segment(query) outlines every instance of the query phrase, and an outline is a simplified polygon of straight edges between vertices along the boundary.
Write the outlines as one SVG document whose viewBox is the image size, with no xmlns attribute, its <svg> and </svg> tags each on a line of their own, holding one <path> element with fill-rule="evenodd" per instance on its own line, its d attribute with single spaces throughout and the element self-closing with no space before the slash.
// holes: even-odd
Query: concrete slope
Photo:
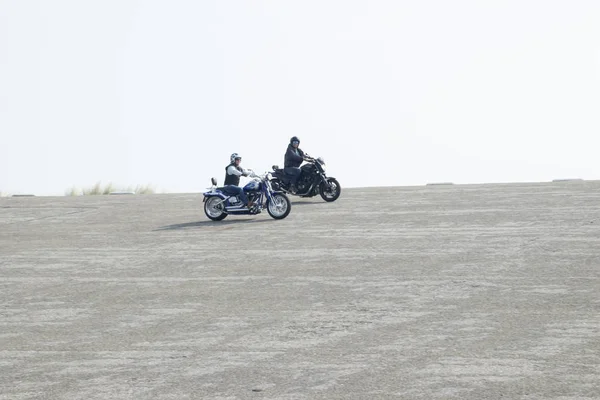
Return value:
<svg viewBox="0 0 600 400">
<path fill-rule="evenodd" d="M 600 183 L 583 181 L 540 184 L 464 185 L 391 188 L 345 189 L 337 202 L 295 198 L 290 217 L 279 222 L 265 213 L 255 217 L 231 217 L 214 224 L 203 215 L 201 194 L 0 199 L 0 399 L 500 399 L 600 399 Z"/>
</svg>

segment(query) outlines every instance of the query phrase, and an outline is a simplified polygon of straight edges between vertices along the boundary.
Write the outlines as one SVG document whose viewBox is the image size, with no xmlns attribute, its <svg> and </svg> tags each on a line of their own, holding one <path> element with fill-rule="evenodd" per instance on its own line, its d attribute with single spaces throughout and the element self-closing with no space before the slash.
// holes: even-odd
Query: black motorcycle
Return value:
<svg viewBox="0 0 600 400">
<path fill-rule="evenodd" d="M 328 202 L 336 201 L 341 193 L 341 187 L 339 183 L 335 178 L 326 176 L 325 171 L 325 162 L 321 157 L 313 158 L 305 154 L 304 160 L 306 163 L 300 167 L 301 173 L 296 183 L 297 193 L 290 193 L 290 187 L 292 176 L 284 173 L 284 169 L 280 169 L 277 165 L 273 165 L 273 172 L 271 175 L 271 184 L 275 190 L 280 190 L 287 194 L 292 194 L 301 197 L 312 197 L 320 194 L 323 199 Z"/>
</svg>

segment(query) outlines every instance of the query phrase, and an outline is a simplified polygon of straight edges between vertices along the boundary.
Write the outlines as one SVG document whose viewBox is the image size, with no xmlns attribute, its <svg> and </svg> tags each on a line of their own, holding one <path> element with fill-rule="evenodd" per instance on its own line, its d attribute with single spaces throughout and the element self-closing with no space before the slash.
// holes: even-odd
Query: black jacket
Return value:
<svg viewBox="0 0 600 400">
<path fill-rule="evenodd" d="M 231 175 L 226 172 L 225 180 L 224 182 L 224 186 L 231 185 L 239 186 L 240 178 L 240 176 L 235 175 Z M 241 168 L 233 163 L 231 163 L 225 167 L 226 171 L 229 167 L 233 165 L 238 171 L 242 172 L 242 168 Z"/>
<path fill-rule="evenodd" d="M 287 149 L 284 160 L 284 168 L 293 167 L 300 167 L 304 159 L 304 152 L 299 148 L 297 148 L 299 155 L 295 154 L 293 146 L 290 144 Z"/>
</svg>

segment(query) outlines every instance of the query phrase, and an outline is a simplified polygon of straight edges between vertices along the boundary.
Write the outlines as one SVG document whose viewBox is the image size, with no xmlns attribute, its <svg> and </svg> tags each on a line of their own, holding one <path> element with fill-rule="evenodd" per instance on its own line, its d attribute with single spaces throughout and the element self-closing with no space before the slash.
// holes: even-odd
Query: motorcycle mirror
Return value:
<svg viewBox="0 0 600 400">
<path fill-rule="evenodd" d="M 211 180 L 212 185 L 217 186 L 217 182 L 216 178 L 212 177 Z"/>
<path fill-rule="evenodd" d="M 274 172 L 275 170 L 279 169 L 278 165 L 273 165 L 272 168 Z"/>
</svg>

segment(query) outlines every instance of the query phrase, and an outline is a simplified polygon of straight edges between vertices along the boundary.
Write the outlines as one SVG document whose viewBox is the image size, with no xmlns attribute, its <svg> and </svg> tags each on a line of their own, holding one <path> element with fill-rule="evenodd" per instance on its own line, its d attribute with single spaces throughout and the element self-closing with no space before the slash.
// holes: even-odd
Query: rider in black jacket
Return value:
<svg viewBox="0 0 600 400">
<path fill-rule="evenodd" d="M 298 137 L 295 136 L 291 138 L 285 154 L 284 163 L 284 173 L 292 176 L 290 188 L 290 193 L 295 194 L 297 190 L 296 185 L 297 181 L 301 173 L 300 165 L 301 165 L 305 158 L 304 152 L 298 147 L 300 142 Z"/>
</svg>

